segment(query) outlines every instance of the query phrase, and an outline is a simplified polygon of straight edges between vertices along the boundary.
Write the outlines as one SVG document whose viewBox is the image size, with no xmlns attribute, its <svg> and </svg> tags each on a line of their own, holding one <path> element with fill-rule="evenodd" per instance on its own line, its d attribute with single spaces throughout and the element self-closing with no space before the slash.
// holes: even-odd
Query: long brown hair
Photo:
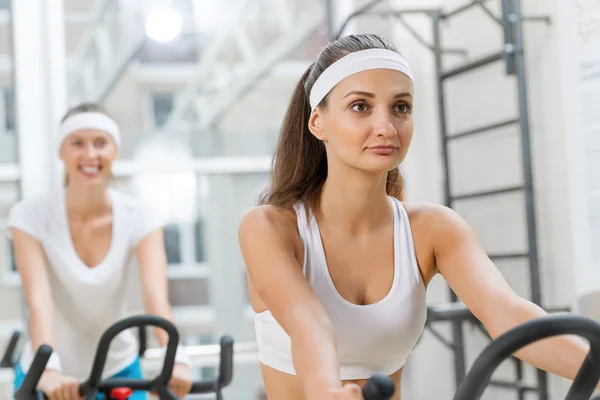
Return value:
<svg viewBox="0 0 600 400">
<path fill-rule="evenodd" d="M 103 106 L 95 103 L 82 103 L 69 109 L 65 114 L 61 120 L 61 124 L 67 119 L 72 116 L 83 113 L 87 112 L 91 112 L 100 113 L 105 115 L 110 116 L 106 110 Z M 68 186 L 69 180 L 68 173 L 65 172 L 63 180 L 63 184 L 65 187 Z M 111 175 L 112 178 L 112 172 Z"/>
<path fill-rule="evenodd" d="M 317 79 L 326 68 L 346 55 L 358 51 L 370 49 L 386 49 L 398 52 L 394 45 L 377 35 L 371 34 L 348 35 L 327 45 L 322 51 L 317 59 L 303 74 L 294 91 L 282 124 L 273 159 L 271 182 L 259 197 L 259 204 L 268 204 L 283 208 L 289 209 L 299 202 L 303 204 L 306 210 L 313 208 L 319 197 L 328 173 L 325 145 L 309 131 L 308 125 L 311 112 L 309 97 L 311 89 Z M 404 198 L 404 179 L 397 166 L 387 173 L 386 193 L 403 201 Z M 328 95 L 320 102 L 319 107 L 326 108 Z"/>
</svg>

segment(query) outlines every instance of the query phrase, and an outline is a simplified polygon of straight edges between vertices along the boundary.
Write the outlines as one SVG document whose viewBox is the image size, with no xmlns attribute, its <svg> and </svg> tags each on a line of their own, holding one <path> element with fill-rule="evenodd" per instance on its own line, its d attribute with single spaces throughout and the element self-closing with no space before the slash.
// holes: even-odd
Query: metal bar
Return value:
<svg viewBox="0 0 600 400">
<path fill-rule="evenodd" d="M 447 140 L 454 140 L 468 136 L 481 133 L 487 133 L 492 130 L 519 123 L 519 119 L 512 119 L 503 121 L 488 125 L 476 128 L 466 131 L 448 136 Z"/>
<path fill-rule="evenodd" d="M 484 2 L 488 0 L 475 0 L 470 3 L 460 7 L 441 15 L 441 19 L 447 19 L 447 18 L 455 16 L 464 12 L 470 9 L 478 4 L 479 4 Z"/>
<path fill-rule="evenodd" d="M 519 393 L 528 391 L 537 391 L 537 387 L 525 386 L 520 383 L 516 383 L 504 381 L 496 380 L 490 380 L 489 385 L 492 386 L 503 388 L 512 389 L 516 389 Z M 524 398 L 519 394 L 519 400 L 523 400 Z"/>
<path fill-rule="evenodd" d="M 516 17 L 514 24 L 515 28 L 515 36 L 518 46 L 518 50 L 515 57 L 520 116 L 520 120 L 522 143 L 522 153 L 526 208 L 531 265 L 532 300 L 538 305 L 542 306 L 542 300 L 539 276 L 537 234 L 535 212 L 535 202 L 533 190 L 532 162 L 531 155 L 530 133 L 526 78 L 526 74 L 524 62 L 523 41 L 520 19 L 520 0 L 513 0 L 515 5 L 514 9 Z"/>
<path fill-rule="evenodd" d="M 504 260 L 513 259 L 528 258 L 529 254 L 530 253 L 508 253 L 506 254 L 489 254 L 488 257 L 493 260 Z"/>
<path fill-rule="evenodd" d="M 362 15 L 366 13 L 373 7 L 384 0 L 371 0 L 370 2 L 361 7 L 357 10 L 348 16 L 340 28 L 334 36 L 333 39 L 337 39 L 341 37 L 342 34 L 349 22 L 357 16 Z"/>
<path fill-rule="evenodd" d="M 517 393 L 518 400 L 525 400 L 525 396 L 526 390 L 523 386 L 522 384 L 523 380 L 523 367 L 522 362 L 519 358 L 513 357 L 513 360 L 515 364 L 515 369 L 517 381 L 518 382 Z"/>
<path fill-rule="evenodd" d="M 448 71 L 442 74 L 442 80 L 444 80 L 466 72 L 485 66 L 494 62 L 499 61 L 504 59 L 504 52 L 492 54 L 472 62 Z"/>
<path fill-rule="evenodd" d="M 426 41 L 408 22 L 404 20 L 401 15 L 396 15 L 396 19 L 398 20 L 400 24 L 404 26 L 407 31 L 412 34 L 415 39 L 424 46 L 428 48 L 433 51 L 435 51 L 434 50 L 433 46 Z"/>
<path fill-rule="evenodd" d="M 480 2 L 479 1 L 479 5 L 482 10 L 485 13 L 496 22 L 500 25 L 502 26 L 503 25 L 503 21 L 494 15 L 484 3 Z"/>
<path fill-rule="evenodd" d="M 435 337 L 444 345 L 450 349 L 454 349 L 454 347 L 452 343 L 445 338 L 444 339 L 443 335 L 433 328 L 430 324 L 426 324 L 426 326 L 434 337 Z"/>
<path fill-rule="evenodd" d="M 466 58 L 467 56 L 468 58 L 468 51 L 464 49 L 450 48 L 444 48 L 446 49 L 442 49 L 442 53 L 451 54 L 458 54 Z"/>
<path fill-rule="evenodd" d="M 121 60 L 116 63 L 117 64 L 108 79 L 100 83 L 100 89 L 95 94 L 93 101 L 102 104 L 127 70 L 134 59 L 138 56 L 139 52 L 147 41 L 145 34 L 139 36 L 124 53 Z"/>
<path fill-rule="evenodd" d="M 395 17 L 418 42 L 432 51 L 434 51 L 433 46 L 426 41 L 402 16 L 406 14 L 421 13 L 431 14 L 433 12 L 439 12 L 439 10 L 414 9 L 416 10 L 405 10 L 401 11 L 395 10 L 389 10 L 373 11 L 364 13 L 368 15 L 378 15 L 384 17 L 391 15 Z M 447 48 L 442 50 L 443 53 L 454 54 L 459 54 L 465 57 L 468 55 L 467 49 Z"/>
<path fill-rule="evenodd" d="M 522 21 L 529 22 L 545 22 L 548 26 L 552 26 L 552 21 L 551 17 L 547 16 L 529 16 L 525 17 L 522 17 Z"/>
<path fill-rule="evenodd" d="M 19 164 L 0 164 L 0 182 L 18 182 L 21 176 L 21 169 Z"/>
<path fill-rule="evenodd" d="M 214 174 L 249 173 L 265 173 L 270 171 L 272 159 L 268 156 L 248 157 L 217 157 L 197 158 L 190 160 L 184 160 L 168 163 L 145 162 L 130 160 L 120 160 L 114 163 L 112 168 L 112 172 L 115 177 L 131 177 L 143 173 L 155 173 L 159 174 L 176 173 L 181 173 Z"/>
<path fill-rule="evenodd" d="M 437 98 L 440 126 L 441 141 L 444 177 L 444 204 L 450 207 L 451 203 L 449 163 L 449 155 L 446 137 L 447 137 L 447 125 L 444 94 L 444 82 L 442 74 L 442 52 L 440 27 L 441 19 L 441 12 L 430 14 L 432 19 L 433 39 L 433 48 L 435 63 L 435 73 L 437 85 Z M 454 367 L 456 390 L 460 385 L 466 376 L 466 364 L 464 346 L 464 337 L 462 329 L 462 321 L 451 321 L 452 329 L 452 339 L 454 351 Z M 450 301 L 457 302 L 458 298 L 451 288 L 449 288 Z"/>
<path fill-rule="evenodd" d="M 483 197 L 493 196 L 493 195 L 509 193 L 523 190 L 525 186 L 519 186 L 508 187 L 500 189 L 466 194 L 452 196 L 452 201 L 471 199 Z"/>
<path fill-rule="evenodd" d="M 335 24 L 334 11 L 333 0 L 325 0 L 326 22 L 326 32 L 328 41 L 334 40 Z"/>
<path fill-rule="evenodd" d="M 509 389 L 517 389 L 518 387 L 518 383 L 504 381 L 496 380 L 490 380 L 489 385 L 491 386 Z"/>
<path fill-rule="evenodd" d="M 502 0 L 501 4 L 502 6 L 502 20 L 504 39 L 504 53 L 503 57 L 505 62 L 506 74 L 511 75 L 515 73 L 514 57 L 515 47 L 514 34 L 512 24 L 509 15 L 512 13 L 510 12 L 511 6 L 511 0 Z"/>
<path fill-rule="evenodd" d="M 371 15 L 380 16 L 384 17 L 391 16 L 399 17 L 403 15 L 426 14 L 430 15 L 434 13 L 438 13 L 442 11 L 437 8 L 422 9 L 418 8 L 411 9 L 410 7 L 406 9 L 392 9 L 370 10 L 362 13 L 362 15 Z"/>
<path fill-rule="evenodd" d="M 427 321 L 429 322 L 446 321 L 475 319 L 475 317 L 463 302 L 450 302 L 452 303 L 437 304 L 428 306 L 427 311 Z"/>
<path fill-rule="evenodd" d="M 519 104 L 522 145 L 521 146 L 525 192 L 526 214 L 529 246 L 530 276 L 532 299 L 537 305 L 542 306 L 542 301 L 540 277 L 538 254 L 537 235 L 535 212 L 535 202 L 533 190 L 533 184 L 530 135 L 525 64 L 524 57 L 521 7 L 520 0 L 512 0 L 512 12 L 514 16 L 509 17 L 513 25 L 515 44 L 516 44 L 515 61 Z M 548 400 L 548 393 L 547 374 L 543 371 L 537 368 L 537 374 L 540 400 Z"/>
<path fill-rule="evenodd" d="M 220 354 L 221 348 L 219 344 L 208 344 L 206 345 L 184 346 L 187 354 L 191 357 L 194 356 L 215 356 Z M 241 342 L 239 343 L 234 343 L 234 353 L 239 354 L 255 353 L 259 350 L 256 342 Z M 145 358 L 150 359 L 162 359 L 164 356 L 164 350 L 157 348 L 150 348 L 146 350 Z"/>
</svg>

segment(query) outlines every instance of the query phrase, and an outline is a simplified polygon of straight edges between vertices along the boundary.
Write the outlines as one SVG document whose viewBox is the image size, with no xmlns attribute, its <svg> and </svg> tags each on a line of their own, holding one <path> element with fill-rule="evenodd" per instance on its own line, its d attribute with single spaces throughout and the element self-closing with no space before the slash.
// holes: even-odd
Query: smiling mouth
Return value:
<svg viewBox="0 0 600 400">
<path fill-rule="evenodd" d="M 101 166 L 89 167 L 80 166 L 79 169 L 82 172 L 86 175 L 95 175 L 99 174 L 102 169 L 102 167 Z"/>
</svg>

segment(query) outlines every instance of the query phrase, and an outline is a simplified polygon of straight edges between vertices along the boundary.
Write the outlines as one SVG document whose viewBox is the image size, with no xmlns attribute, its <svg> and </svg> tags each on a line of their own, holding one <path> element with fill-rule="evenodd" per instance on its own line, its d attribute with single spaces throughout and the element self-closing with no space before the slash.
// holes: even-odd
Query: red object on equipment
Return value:
<svg viewBox="0 0 600 400">
<path fill-rule="evenodd" d="M 132 389 L 128 388 L 115 388 L 111 390 L 110 395 L 111 399 L 116 400 L 127 400 L 131 396 L 133 392 Z"/>
</svg>

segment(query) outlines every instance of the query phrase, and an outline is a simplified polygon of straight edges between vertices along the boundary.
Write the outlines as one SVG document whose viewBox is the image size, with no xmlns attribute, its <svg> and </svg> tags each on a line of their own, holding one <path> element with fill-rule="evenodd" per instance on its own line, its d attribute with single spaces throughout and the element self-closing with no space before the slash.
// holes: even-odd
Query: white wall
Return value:
<svg viewBox="0 0 600 400">
<path fill-rule="evenodd" d="M 545 307 L 570 306 L 573 301 L 572 253 L 567 182 L 567 163 L 564 147 L 563 113 L 557 99 L 561 98 L 559 49 L 557 28 L 538 23 L 526 23 L 525 28 L 525 47 L 538 234 L 538 245 L 542 283 L 542 296 Z M 396 42 L 416 71 L 415 138 L 408 158 L 403 167 L 407 175 L 409 200 L 443 203 L 443 182 L 434 67 L 432 53 L 420 45 L 399 26 L 395 36 Z M 455 194 L 510 186 L 522 183 L 519 126 L 512 126 L 451 142 L 451 178 Z M 518 108 L 515 77 L 505 77 L 504 62 L 499 62 L 475 71 L 453 78 L 446 82 L 446 110 L 449 135 L 517 116 Z M 517 193 L 483 200 L 457 202 L 455 208 L 472 225 L 485 249 L 490 252 L 512 252 L 526 249 L 526 234 L 523 196 Z M 455 390 L 451 352 L 427 331 L 408 363 L 405 379 L 405 389 L 409 398 L 424 398 L 451 399 Z M 476 7 L 443 24 L 442 37 L 443 46 L 467 48 L 470 60 L 500 51 L 503 43 L 501 27 Z M 513 288 L 525 298 L 530 296 L 527 260 L 497 261 L 497 266 Z M 556 1 L 522 2 L 524 15 L 549 15 L 556 19 Z M 467 329 L 465 339 L 467 346 L 467 359 L 470 364 L 488 342 L 482 335 Z M 446 11 L 462 5 L 467 1 L 398 1 L 396 7 L 426 7 L 441 4 Z M 447 286 L 439 276 L 428 289 L 429 303 L 448 301 Z M 553 399 L 565 398 L 565 381 L 551 376 L 550 392 Z M 488 388 L 483 399 L 505 399 L 514 397 L 514 392 Z M 426 18 L 407 18 L 430 40 L 431 28 Z M 462 64 L 461 56 L 446 56 L 445 69 Z M 512 368 L 501 368 L 496 376 L 508 378 L 513 374 Z M 490 8 L 500 16 L 500 1 L 488 1 Z M 449 329 L 441 324 L 438 328 L 450 338 Z M 535 383 L 531 369 L 526 372 L 530 382 Z M 436 385 L 430 384 L 434 376 Z"/>
</svg>

